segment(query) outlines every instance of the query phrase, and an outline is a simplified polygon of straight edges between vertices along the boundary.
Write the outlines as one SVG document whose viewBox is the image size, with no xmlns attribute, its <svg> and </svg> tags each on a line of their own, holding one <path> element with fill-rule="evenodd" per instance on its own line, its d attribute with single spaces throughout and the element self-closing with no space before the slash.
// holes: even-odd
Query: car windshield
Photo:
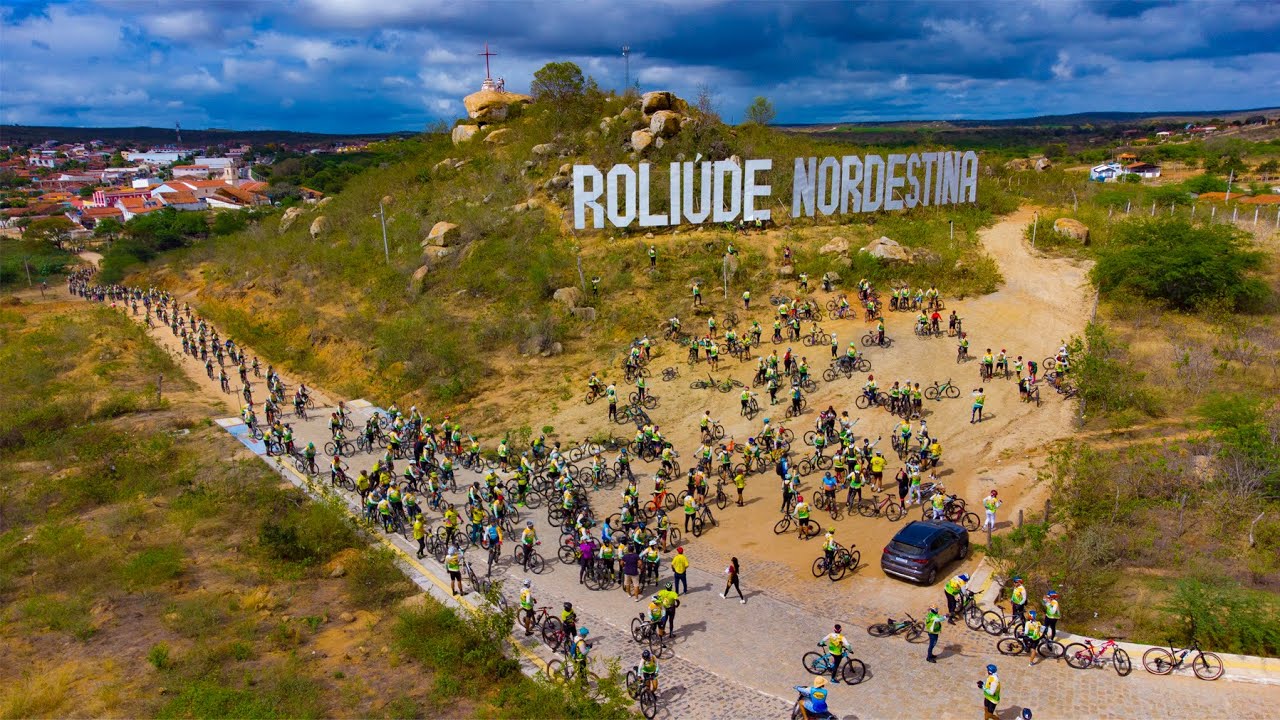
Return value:
<svg viewBox="0 0 1280 720">
<path fill-rule="evenodd" d="M 913 555 L 924 554 L 924 548 L 895 540 L 890 542 L 889 548 L 896 552 L 904 554 Z"/>
</svg>

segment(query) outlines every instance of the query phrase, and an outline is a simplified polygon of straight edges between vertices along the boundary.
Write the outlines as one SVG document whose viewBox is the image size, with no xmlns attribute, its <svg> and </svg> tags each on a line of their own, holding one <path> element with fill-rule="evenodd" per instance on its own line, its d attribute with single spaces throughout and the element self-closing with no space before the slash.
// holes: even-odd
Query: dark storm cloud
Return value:
<svg viewBox="0 0 1280 720">
<path fill-rule="evenodd" d="M 724 2 L 709 0 L 510 2 L 299 0 L 183 3 L 106 0 L 95 3 L 20 3 L 0 9 L 4 41 L 0 43 L 0 121 L 69 124 L 129 123 L 275 127 L 339 131 L 409 129 L 462 114 L 460 97 L 478 87 L 484 71 L 478 53 L 486 40 L 498 52 L 493 69 L 514 89 L 526 88 L 534 70 L 550 60 L 574 60 L 608 89 L 623 86 L 622 45 L 632 46 L 631 77 L 647 89 L 665 88 L 687 95 L 704 82 L 716 90 L 723 114 L 735 120 L 754 94 L 773 98 L 782 123 L 911 118 L 1004 117 L 1097 110 L 1216 109 L 1280 104 L 1277 39 L 1280 21 L 1274 2 L 894 2 Z"/>
</svg>

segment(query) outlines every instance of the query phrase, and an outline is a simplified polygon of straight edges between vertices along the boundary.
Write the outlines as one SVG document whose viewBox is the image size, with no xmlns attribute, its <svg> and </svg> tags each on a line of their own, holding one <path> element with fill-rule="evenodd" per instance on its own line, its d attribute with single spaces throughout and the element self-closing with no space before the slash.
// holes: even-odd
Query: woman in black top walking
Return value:
<svg viewBox="0 0 1280 720">
<path fill-rule="evenodd" d="M 727 598 L 727 594 L 731 588 L 736 589 L 740 599 L 740 604 L 745 604 L 745 598 L 742 593 L 739 582 L 739 562 L 737 558 L 733 557 L 730 565 L 726 568 L 725 572 L 728 578 L 727 581 L 725 591 L 721 593 L 721 598 Z"/>
</svg>

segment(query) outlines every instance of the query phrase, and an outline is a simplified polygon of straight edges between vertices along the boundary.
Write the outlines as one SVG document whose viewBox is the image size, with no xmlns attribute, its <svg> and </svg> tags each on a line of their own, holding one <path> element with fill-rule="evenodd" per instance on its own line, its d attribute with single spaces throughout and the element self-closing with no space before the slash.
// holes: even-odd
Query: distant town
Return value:
<svg viewBox="0 0 1280 720">
<path fill-rule="evenodd" d="M 98 223 L 110 219 L 120 223 L 167 208 L 182 211 L 240 211 L 271 204 L 268 181 L 254 176 L 253 166 L 270 166 L 278 156 L 362 153 L 370 147 L 370 142 L 328 143 L 321 147 L 272 143 L 259 147 L 246 144 L 192 148 L 174 144 L 142 148 L 96 140 L 72 143 L 50 140 L 28 147 L 0 146 L 0 235 L 18 237 L 23 227 L 44 218 L 64 217 L 73 224 L 62 236 L 69 242 L 90 237 Z M 303 202 L 319 202 L 326 194 L 321 190 L 300 186 L 290 191 Z"/>
</svg>

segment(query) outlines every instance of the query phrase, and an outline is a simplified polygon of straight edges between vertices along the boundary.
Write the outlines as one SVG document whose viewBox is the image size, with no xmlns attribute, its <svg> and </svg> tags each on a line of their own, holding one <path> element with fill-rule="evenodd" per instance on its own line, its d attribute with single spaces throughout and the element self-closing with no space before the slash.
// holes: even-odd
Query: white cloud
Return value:
<svg viewBox="0 0 1280 720">
<path fill-rule="evenodd" d="M 462 78 L 438 69 L 425 68 L 419 73 L 418 77 L 424 87 L 429 90 L 454 95 L 465 94 L 471 91 L 470 85 Z"/>
<path fill-rule="evenodd" d="M 142 14 L 141 24 L 150 34 L 172 40 L 185 41 L 221 39 L 223 27 L 213 16 L 203 10 L 196 9 L 160 14 Z"/>
<path fill-rule="evenodd" d="M 890 86 L 893 90 L 900 91 L 906 91 L 909 87 L 909 77 L 905 74 L 901 74 L 892 82 Z"/>
<path fill-rule="evenodd" d="M 96 14 L 78 14 L 71 12 L 70 6 L 52 6 L 47 8 L 44 15 L 33 14 L 12 25 L 5 21 L 3 43 L 6 55 L 41 51 L 60 58 L 85 58 L 97 56 L 113 56 L 124 48 L 122 43 L 124 23 L 108 16 Z"/>
<path fill-rule="evenodd" d="M 445 98 L 426 98 L 426 106 L 438 115 L 447 116 L 453 113 L 458 105 L 455 101 Z"/>
<path fill-rule="evenodd" d="M 183 90 L 197 90 L 210 92 L 219 91 L 222 87 L 221 82 L 210 73 L 206 67 L 199 67 L 198 72 L 182 75 L 172 81 L 172 87 Z"/>
<path fill-rule="evenodd" d="M 1055 79 L 1062 80 L 1068 80 L 1072 78 L 1074 70 L 1070 63 L 1070 59 L 1068 53 L 1064 50 L 1060 50 L 1057 55 L 1057 61 L 1051 66 L 1051 70 Z"/>
</svg>

